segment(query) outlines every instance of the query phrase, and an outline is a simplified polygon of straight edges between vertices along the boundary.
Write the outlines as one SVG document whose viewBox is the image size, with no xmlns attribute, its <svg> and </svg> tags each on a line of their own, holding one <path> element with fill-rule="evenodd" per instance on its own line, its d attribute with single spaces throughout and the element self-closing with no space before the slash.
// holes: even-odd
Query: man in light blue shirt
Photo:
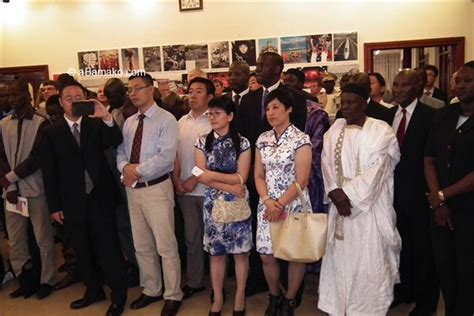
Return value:
<svg viewBox="0 0 474 316">
<path fill-rule="evenodd" d="M 154 87 L 152 77 L 147 74 L 140 74 L 129 77 L 128 91 L 130 99 L 134 105 L 139 111 L 125 121 L 123 129 L 124 142 L 117 149 L 117 166 L 122 175 L 122 182 L 126 187 L 133 236 L 137 259 L 140 270 L 141 285 L 144 287 L 143 294 L 130 305 L 131 309 L 140 309 L 164 297 L 165 304 L 160 315 L 167 316 L 175 315 L 180 307 L 183 294 L 180 288 L 181 274 L 177 243 L 174 231 L 174 194 L 170 173 L 173 169 L 178 143 L 178 124 L 172 114 L 158 107 L 153 98 Z M 165 293 L 163 293 L 163 283 L 161 272 L 160 255 L 163 268 Z"/>
</svg>

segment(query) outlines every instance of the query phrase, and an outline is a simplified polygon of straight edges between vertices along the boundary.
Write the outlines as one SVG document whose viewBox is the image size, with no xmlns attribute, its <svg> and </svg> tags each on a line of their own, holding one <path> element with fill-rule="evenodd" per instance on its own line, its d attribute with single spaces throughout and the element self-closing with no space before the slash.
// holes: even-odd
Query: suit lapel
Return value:
<svg viewBox="0 0 474 316">
<path fill-rule="evenodd" d="M 91 121 L 89 118 L 85 117 L 83 117 L 81 123 L 81 149 L 83 152 L 87 145 L 91 131 Z"/>
<path fill-rule="evenodd" d="M 386 116 L 385 114 L 386 119 L 385 121 L 391 126 L 392 126 L 395 115 L 398 108 L 398 106 L 395 106 L 386 110 Z"/>
<path fill-rule="evenodd" d="M 64 134 L 67 141 L 68 142 L 73 144 L 72 146 L 77 149 L 78 152 L 80 149 L 72 133 L 69 125 L 65 118 L 63 116 L 62 121 L 62 127 L 64 130 Z"/>
<path fill-rule="evenodd" d="M 421 111 L 420 107 L 420 103 L 417 103 L 417 104 L 414 110 L 408 126 L 406 131 L 406 135 L 405 137 L 409 139 L 411 134 L 416 134 L 416 129 L 419 125 L 419 121 L 422 119 L 420 111 Z"/>
<path fill-rule="evenodd" d="M 256 101 L 258 102 L 254 102 L 258 105 L 256 111 L 257 117 L 260 121 L 261 120 L 262 114 L 262 106 L 261 106 L 263 94 L 263 88 L 259 88 L 256 92 L 255 90 Z"/>
</svg>

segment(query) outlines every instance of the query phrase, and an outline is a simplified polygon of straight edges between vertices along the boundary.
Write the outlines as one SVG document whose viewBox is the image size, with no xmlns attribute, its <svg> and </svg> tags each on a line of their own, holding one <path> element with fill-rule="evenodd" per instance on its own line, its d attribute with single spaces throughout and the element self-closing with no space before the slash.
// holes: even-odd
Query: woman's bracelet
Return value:
<svg viewBox="0 0 474 316">
<path fill-rule="evenodd" d="M 271 198 L 267 195 L 261 198 L 262 199 L 262 203 L 264 203 Z"/>
</svg>

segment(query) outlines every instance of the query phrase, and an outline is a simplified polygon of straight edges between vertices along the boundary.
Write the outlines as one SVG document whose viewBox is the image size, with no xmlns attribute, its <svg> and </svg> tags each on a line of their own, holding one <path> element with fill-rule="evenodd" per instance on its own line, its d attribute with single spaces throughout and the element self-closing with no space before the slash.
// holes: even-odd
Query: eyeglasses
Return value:
<svg viewBox="0 0 474 316">
<path fill-rule="evenodd" d="M 71 103 L 75 101 L 81 101 L 85 98 L 82 96 L 78 96 L 74 97 L 68 96 L 63 98 L 61 98 L 65 101 L 69 103 Z"/>
<path fill-rule="evenodd" d="M 128 88 L 127 90 L 129 94 L 136 93 L 150 86 L 148 85 L 140 87 L 138 87 Z"/>
<path fill-rule="evenodd" d="M 205 114 L 209 117 L 219 117 L 222 113 L 223 115 L 224 111 L 217 111 L 213 112 L 208 112 Z"/>
</svg>

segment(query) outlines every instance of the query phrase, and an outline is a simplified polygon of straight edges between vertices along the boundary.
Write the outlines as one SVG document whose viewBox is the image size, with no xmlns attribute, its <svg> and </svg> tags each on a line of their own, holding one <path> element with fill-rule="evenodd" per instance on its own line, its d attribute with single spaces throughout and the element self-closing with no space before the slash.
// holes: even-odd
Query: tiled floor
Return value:
<svg viewBox="0 0 474 316">
<path fill-rule="evenodd" d="M 69 309 L 69 303 L 74 300 L 82 297 L 84 288 L 81 284 L 77 284 L 63 290 L 54 293 L 48 298 L 42 301 L 38 301 L 34 297 L 26 300 L 22 298 L 12 299 L 8 298 L 8 293 L 15 289 L 17 282 L 10 282 L 7 286 L 0 290 L 0 316 L 25 316 L 32 315 L 61 316 L 104 315 L 110 303 L 108 301 L 95 304 L 85 309 L 77 311 L 73 311 Z M 316 282 L 316 277 L 313 275 L 309 275 L 306 280 L 306 288 L 302 305 L 296 310 L 296 315 L 326 315 L 317 309 Z M 201 315 L 206 316 L 210 308 L 209 299 L 209 291 L 204 291 L 185 301 L 178 315 L 188 316 Z M 266 307 L 267 299 L 266 294 L 262 293 L 248 299 L 247 302 L 247 316 L 262 316 Z M 132 311 L 127 307 L 123 315 L 134 315 L 138 316 L 153 315 L 158 315 L 163 303 L 159 302 L 137 311 Z M 411 305 L 404 305 L 391 310 L 388 315 L 393 316 L 407 315 L 411 309 Z M 141 291 L 141 288 L 133 288 L 128 291 L 129 298 L 128 302 L 139 296 Z M 232 315 L 232 300 L 229 298 L 224 307 L 222 315 Z M 227 285 L 228 299 L 235 283 L 236 282 L 230 280 Z"/>
<path fill-rule="evenodd" d="M 87 308 L 77 311 L 73 311 L 69 309 L 69 303 L 83 296 L 84 288 L 82 284 L 76 284 L 68 288 L 55 292 L 45 300 L 39 301 L 33 297 L 26 300 L 22 298 L 14 299 L 10 299 L 8 294 L 17 287 L 17 281 L 10 281 L 4 288 L 0 289 L 0 316 L 28 316 L 32 315 L 45 316 L 87 316 L 104 315 L 111 301 L 94 304 Z M 316 291 L 317 277 L 313 274 L 308 274 L 305 281 L 305 291 L 302 304 L 296 311 L 295 315 L 326 315 L 317 309 L 317 298 Z M 178 315 L 183 316 L 207 315 L 210 307 L 209 297 L 210 291 L 206 290 L 187 300 L 183 304 Z M 262 316 L 267 306 L 267 293 L 262 293 L 247 299 L 247 316 Z M 157 302 L 141 310 L 135 311 L 131 311 L 127 306 L 124 312 L 124 316 L 132 316 L 159 315 L 163 302 Z M 226 285 L 227 301 L 223 309 L 222 316 L 232 315 L 233 303 L 232 297 L 234 292 L 235 284 L 235 280 L 229 279 Z M 398 316 L 407 315 L 412 308 L 412 305 L 402 305 L 389 311 L 388 316 Z M 141 288 L 133 288 L 128 290 L 128 304 L 141 294 Z M 58 262 L 62 259 L 58 245 Z M 439 312 L 438 316 L 445 315 Z M 440 305 L 438 311 L 442 310 Z"/>
</svg>

